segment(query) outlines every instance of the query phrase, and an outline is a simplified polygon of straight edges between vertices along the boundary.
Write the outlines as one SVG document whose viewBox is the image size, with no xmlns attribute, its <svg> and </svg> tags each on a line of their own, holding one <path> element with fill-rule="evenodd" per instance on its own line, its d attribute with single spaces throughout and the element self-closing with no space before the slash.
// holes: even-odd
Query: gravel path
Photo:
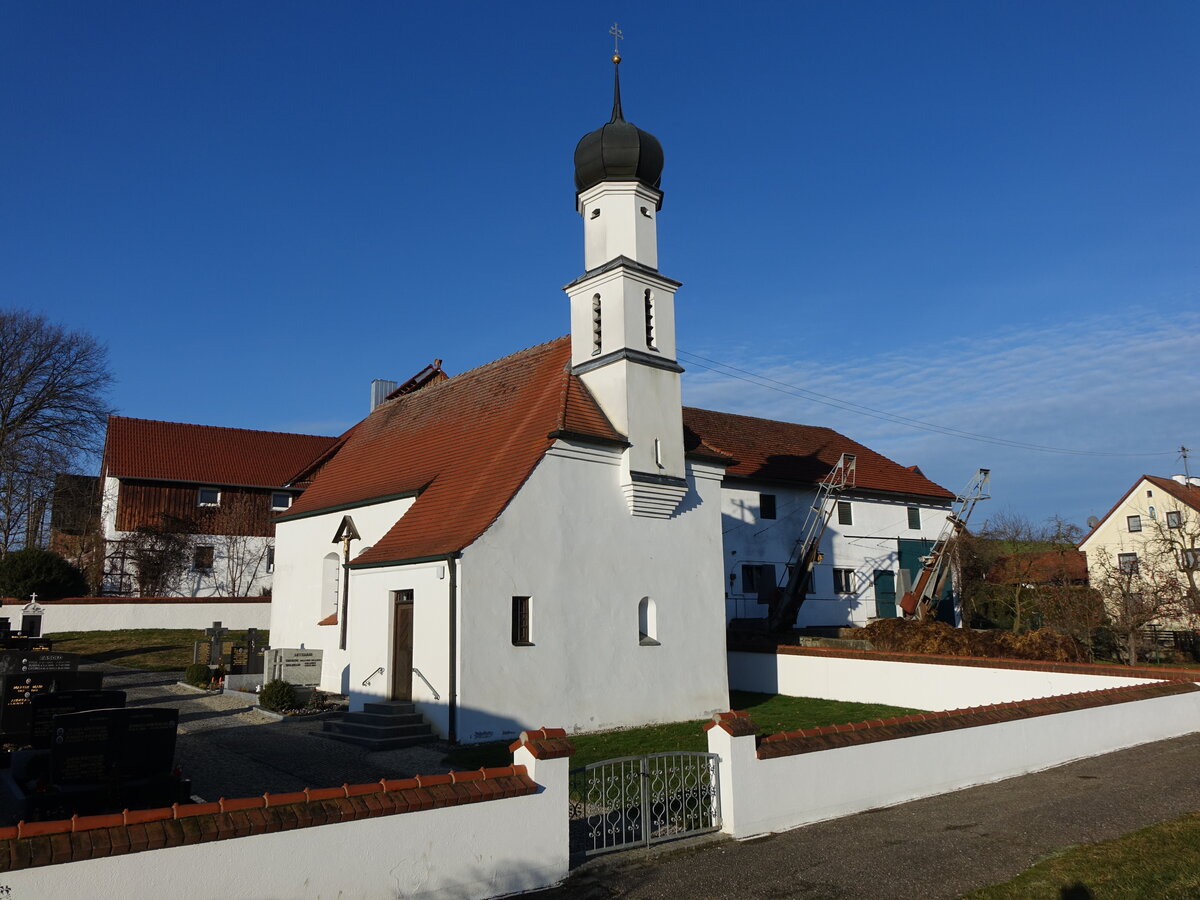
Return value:
<svg viewBox="0 0 1200 900">
<path fill-rule="evenodd" d="M 443 742 L 399 750 L 374 752 L 319 736 L 321 721 L 280 721 L 249 708 L 243 696 L 202 693 L 178 683 L 182 673 L 157 673 L 97 664 L 80 667 L 104 671 L 104 688 L 126 691 L 128 706 L 153 706 L 179 709 L 176 762 L 191 781 L 193 794 L 205 800 L 240 797 L 372 781 L 450 771 L 443 761 L 449 747 Z"/>
</svg>

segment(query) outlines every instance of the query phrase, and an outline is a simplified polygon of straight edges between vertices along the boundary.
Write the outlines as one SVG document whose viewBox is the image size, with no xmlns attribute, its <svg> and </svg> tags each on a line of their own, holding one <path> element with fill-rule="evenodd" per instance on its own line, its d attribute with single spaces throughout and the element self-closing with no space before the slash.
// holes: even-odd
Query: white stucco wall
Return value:
<svg viewBox="0 0 1200 900">
<path fill-rule="evenodd" d="M 270 627 L 271 601 L 243 603 L 157 603 L 151 601 L 130 603 L 76 604 L 57 602 L 43 604 L 42 633 L 73 631 L 108 631 L 151 628 L 178 629 L 200 629 L 210 627 L 214 621 L 220 621 L 227 629 L 242 630 L 252 627 L 262 629 Z M 20 625 L 21 606 L 4 607 L 0 615 L 12 617 L 14 630 Z"/>
<path fill-rule="evenodd" d="M 571 732 L 702 717 L 728 705 L 724 660 L 725 626 L 721 585 L 718 469 L 688 466 L 690 490 L 673 519 L 661 520 L 631 516 L 618 486 L 619 454 L 560 442 L 546 456 L 497 522 L 465 552 L 461 561 L 459 719 L 459 740 L 490 740 L 513 735 L 521 729 L 556 722 Z M 531 597 L 530 647 L 511 643 L 512 596 Z M 639 643 L 638 604 L 643 597 L 653 598 L 657 615 L 657 646 Z"/>
<path fill-rule="evenodd" d="M 352 686 L 349 651 L 339 650 L 340 625 L 317 625 L 328 613 L 322 604 L 322 590 L 326 556 L 332 552 L 342 559 L 342 544 L 332 542 L 343 517 L 349 512 L 361 537 L 351 548 L 352 558 L 374 543 L 387 532 L 412 504 L 413 498 L 403 498 L 359 507 L 349 511 L 338 511 L 276 523 L 276 549 L 271 628 L 272 646 L 323 650 L 322 689 L 349 694 Z M 352 585 L 350 627 L 355 623 L 355 591 Z M 337 571 L 339 599 L 341 595 L 341 567 Z M 370 671 L 372 666 L 357 677 L 360 683 Z"/>
<path fill-rule="evenodd" d="M 756 757 L 753 736 L 733 738 L 719 727 L 709 730 L 709 751 L 719 753 L 723 831 L 740 838 L 782 830 L 1053 767 L 1066 762 L 1200 730 L 1200 694 L 1189 693 L 955 730 L 763 760 Z"/>
<path fill-rule="evenodd" d="M 761 653 L 729 652 L 729 681 L 732 689 L 855 702 L 879 703 L 925 710 L 947 710 L 1148 683 L 1154 679 L 1027 670 L 852 659 L 832 657 Z"/>
<path fill-rule="evenodd" d="M 429 682 L 410 672 L 400 676 L 410 678 L 413 702 L 440 735 L 445 738 L 449 733 L 450 661 L 450 588 L 453 562 L 443 561 L 435 563 L 420 563 L 407 566 L 351 570 L 351 610 L 348 646 L 352 651 L 350 695 L 352 709 L 360 709 L 363 702 L 389 698 L 393 680 L 393 644 L 395 630 L 393 592 L 403 590 L 413 591 L 413 665 Z M 361 683 L 379 668 L 385 670 L 371 677 L 367 686 Z"/>
<path fill-rule="evenodd" d="M 14 897 L 120 897 L 129 900 L 155 900 L 182 895 L 199 900 L 260 900 L 264 898 L 425 898 L 484 898 L 549 887 L 567 875 L 567 759 L 536 761 L 522 748 L 515 758 L 544 789 L 537 794 L 150 851 L 7 872 L 0 880 L 11 888 Z"/>
<path fill-rule="evenodd" d="M 900 598 L 898 540 L 937 540 L 950 507 L 924 498 L 891 498 L 848 492 L 838 498 L 852 503 L 853 525 L 840 525 L 835 510 L 820 546 L 825 558 L 814 568 L 813 593 L 806 598 L 797 619 L 797 625 L 863 625 L 876 614 L 873 578 L 876 569 L 896 572 L 897 604 Z M 757 593 L 744 590 L 742 565 L 775 565 L 777 584 L 786 584 L 786 565 L 803 533 L 806 516 L 814 501 L 815 492 L 777 484 L 731 480 L 722 489 L 722 513 L 724 537 L 723 574 L 727 598 L 727 615 L 730 619 L 764 617 L 768 606 L 757 602 Z M 841 595 L 834 592 L 833 568 L 854 569 L 854 593 Z M 760 498 L 762 493 L 776 495 L 776 519 L 763 519 L 760 514 Z M 908 528 L 907 507 L 920 508 L 921 529 Z"/>
</svg>

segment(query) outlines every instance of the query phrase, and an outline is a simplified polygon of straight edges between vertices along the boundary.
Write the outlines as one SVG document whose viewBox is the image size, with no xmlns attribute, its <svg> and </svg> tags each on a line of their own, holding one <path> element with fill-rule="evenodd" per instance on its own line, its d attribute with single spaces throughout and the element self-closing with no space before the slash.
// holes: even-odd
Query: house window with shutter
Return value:
<svg viewBox="0 0 1200 900">
<path fill-rule="evenodd" d="M 921 517 L 919 507 L 907 507 L 908 528 L 911 530 L 919 530 L 921 527 Z"/>
<path fill-rule="evenodd" d="M 838 523 L 842 525 L 853 525 L 853 518 L 852 505 L 850 501 L 837 501 L 837 511 Z"/>
</svg>

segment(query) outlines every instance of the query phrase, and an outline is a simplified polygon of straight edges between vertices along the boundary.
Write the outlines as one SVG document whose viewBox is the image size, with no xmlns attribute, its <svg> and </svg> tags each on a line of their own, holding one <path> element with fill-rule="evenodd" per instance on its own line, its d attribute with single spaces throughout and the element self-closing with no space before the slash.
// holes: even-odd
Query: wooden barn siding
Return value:
<svg viewBox="0 0 1200 900">
<path fill-rule="evenodd" d="M 270 508 L 271 491 L 242 488 L 221 488 L 221 505 L 217 507 L 201 507 L 197 504 L 199 488 L 215 486 L 198 484 L 184 485 L 130 481 L 121 481 L 119 489 L 116 528 L 121 531 L 132 531 L 139 527 L 160 525 L 163 515 L 193 522 L 198 534 L 242 534 L 256 536 L 274 535 L 273 514 Z"/>
</svg>

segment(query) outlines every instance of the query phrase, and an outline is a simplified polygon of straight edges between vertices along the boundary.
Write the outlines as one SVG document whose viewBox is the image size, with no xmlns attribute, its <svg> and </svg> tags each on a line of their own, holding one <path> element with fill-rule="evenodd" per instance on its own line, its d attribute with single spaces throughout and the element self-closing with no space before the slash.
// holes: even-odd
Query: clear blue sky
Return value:
<svg viewBox="0 0 1200 900">
<path fill-rule="evenodd" d="M 1025 443 L 1144 456 L 1102 457 L 1032 452 L 909 429 L 711 374 L 685 357 L 688 403 L 832 426 L 957 490 L 980 465 L 993 468 L 994 498 L 978 515 L 1009 508 L 1037 519 L 1058 512 L 1079 523 L 1106 510 L 1141 472 L 1177 472 L 1173 447 L 1200 447 L 1200 125 L 1200 4 L 1193 2 L 839 2 L 736 6 L 714 3 L 441 3 L 2 0 L 0 10 L 0 306 L 32 309 L 107 342 L 118 381 L 112 402 L 126 416 L 335 434 L 365 413 L 371 378 L 404 379 L 438 356 L 453 373 L 566 332 L 568 307 L 559 287 L 582 272 L 581 225 L 573 209 L 572 154 L 577 138 L 606 121 L 611 103 L 610 21 L 621 21 L 625 116 L 660 137 L 666 153 L 660 268 L 685 283 L 677 298 L 681 349 L 877 410 Z"/>
</svg>

